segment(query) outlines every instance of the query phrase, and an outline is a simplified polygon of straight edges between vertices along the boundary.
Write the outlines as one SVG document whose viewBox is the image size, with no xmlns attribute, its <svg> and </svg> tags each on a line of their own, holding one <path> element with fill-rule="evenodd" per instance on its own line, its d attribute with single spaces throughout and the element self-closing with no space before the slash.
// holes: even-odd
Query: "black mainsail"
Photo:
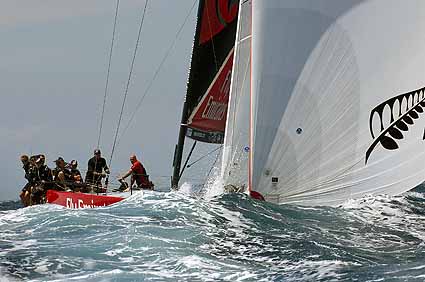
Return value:
<svg viewBox="0 0 425 282">
<path fill-rule="evenodd" d="M 184 142 L 186 136 L 201 142 L 223 144 L 227 112 L 227 106 L 229 98 L 231 73 L 233 62 L 233 51 L 236 33 L 239 0 L 200 0 L 199 3 L 197 24 L 195 34 L 192 57 L 186 96 L 183 108 L 179 136 L 175 151 L 173 165 L 172 187 L 177 188 L 180 175 L 180 171 Z"/>
</svg>

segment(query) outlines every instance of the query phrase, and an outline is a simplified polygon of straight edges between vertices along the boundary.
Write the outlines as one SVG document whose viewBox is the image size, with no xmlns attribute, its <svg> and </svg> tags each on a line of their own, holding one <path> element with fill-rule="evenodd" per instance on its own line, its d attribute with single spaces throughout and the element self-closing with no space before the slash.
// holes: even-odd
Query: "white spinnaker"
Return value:
<svg viewBox="0 0 425 282">
<path fill-rule="evenodd" d="M 243 186 L 247 187 L 248 181 L 249 119 L 250 87 L 250 70 L 251 24 L 251 0 L 240 1 L 238 24 L 235 46 L 235 51 L 232 74 L 230 95 L 228 109 L 222 163 L 222 176 L 224 185 L 231 184 L 239 187 Z"/>
<path fill-rule="evenodd" d="M 402 1 L 398 0 L 285 0 L 254 0 L 252 20 L 252 166 L 251 174 L 252 189 L 259 192 L 269 201 L 280 203 L 296 203 L 304 205 L 336 205 L 350 198 L 358 198 L 366 194 L 398 194 L 413 188 L 425 180 L 425 143 L 424 139 L 425 113 L 420 112 L 420 102 L 424 97 L 423 90 L 408 96 L 396 103 L 385 105 L 381 113 L 373 115 L 372 126 L 375 136 L 369 131 L 369 120 L 372 110 L 377 106 L 392 98 L 424 87 L 425 43 L 425 0 Z M 399 139 L 391 137 L 385 130 L 393 128 L 396 120 L 408 114 L 418 104 L 417 116 L 405 131 L 394 128 L 403 136 Z M 366 153 L 380 133 L 386 136 L 388 150 L 378 143 L 373 149 L 366 164 Z"/>
</svg>

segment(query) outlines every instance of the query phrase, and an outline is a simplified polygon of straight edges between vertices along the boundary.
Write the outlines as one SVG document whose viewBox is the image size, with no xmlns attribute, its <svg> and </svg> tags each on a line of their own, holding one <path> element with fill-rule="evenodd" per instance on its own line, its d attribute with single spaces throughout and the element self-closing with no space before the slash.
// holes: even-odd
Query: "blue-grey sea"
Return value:
<svg viewBox="0 0 425 282">
<path fill-rule="evenodd" d="M 338 207 L 303 207 L 291 205 L 277 205 L 253 200 L 242 194 L 225 194 L 207 199 L 185 192 L 150 192 L 135 195 L 115 205 L 94 209 L 72 210 L 49 204 L 22 208 L 17 201 L 0 203 L 0 281 L 241 281 L 425 281 L 425 187 L 420 187 L 414 191 L 397 197 L 377 196 L 348 202 Z"/>
</svg>

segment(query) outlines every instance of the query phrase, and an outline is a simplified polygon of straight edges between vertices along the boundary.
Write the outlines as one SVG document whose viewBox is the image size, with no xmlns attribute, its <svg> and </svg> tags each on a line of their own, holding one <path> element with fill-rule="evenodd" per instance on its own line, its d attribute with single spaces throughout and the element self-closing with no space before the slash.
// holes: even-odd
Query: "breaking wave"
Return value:
<svg viewBox="0 0 425 282">
<path fill-rule="evenodd" d="M 0 276 L 7 280 L 60 281 L 139 281 L 143 280 L 160 281 L 385 281 L 423 281 L 425 277 L 423 258 L 425 254 L 425 196 L 423 187 L 399 197 L 368 197 L 360 200 L 350 201 L 336 208 L 324 207 L 301 207 L 290 205 L 277 205 L 255 201 L 242 194 L 226 194 L 205 200 L 196 195 L 191 197 L 189 185 L 184 193 L 174 192 L 167 193 L 151 192 L 135 195 L 113 206 L 82 210 L 70 210 L 54 205 L 45 205 L 23 208 L 16 202 L 0 202 Z"/>
</svg>

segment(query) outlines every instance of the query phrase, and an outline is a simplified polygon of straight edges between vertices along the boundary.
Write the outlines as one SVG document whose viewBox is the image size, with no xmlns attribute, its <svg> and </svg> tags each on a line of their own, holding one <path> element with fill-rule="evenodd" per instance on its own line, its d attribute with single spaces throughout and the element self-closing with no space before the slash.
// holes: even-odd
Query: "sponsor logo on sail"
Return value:
<svg viewBox="0 0 425 282">
<path fill-rule="evenodd" d="M 209 96 L 207 104 L 202 114 L 202 118 L 214 120 L 222 120 L 225 118 L 227 111 L 227 105 L 230 88 L 231 70 L 229 70 L 224 81 L 221 86 L 218 98 L 221 101 L 215 101 L 213 96 Z"/>
<path fill-rule="evenodd" d="M 204 9 L 202 17 L 202 22 L 200 36 L 200 45 L 209 41 L 223 30 L 230 24 L 236 20 L 238 14 L 239 0 L 207 0 L 204 5 Z"/>
<path fill-rule="evenodd" d="M 365 161 L 366 165 L 370 156 L 379 143 L 384 149 L 391 150 L 395 150 L 399 149 L 399 141 L 405 139 L 405 134 L 425 112 L 425 87 L 406 93 L 402 94 L 385 101 L 374 108 L 371 112 L 369 120 L 369 126 L 371 135 L 373 139 L 373 143 L 369 147 L 366 153 Z M 379 124 L 378 128 L 374 128 L 374 119 L 377 119 Z M 389 112 L 389 115 L 385 115 L 384 111 Z M 425 141 L 425 131 L 423 138 Z"/>
<path fill-rule="evenodd" d="M 236 18 L 237 14 L 237 9 L 239 0 L 218 0 L 217 3 L 217 16 L 221 24 L 224 26 L 231 22 Z"/>
<path fill-rule="evenodd" d="M 210 96 L 206 107 L 202 114 L 202 117 L 207 119 L 216 120 L 220 120 L 224 119 L 227 107 L 227 104 L 214 101 L 214 97 Z"/>
</svg>

